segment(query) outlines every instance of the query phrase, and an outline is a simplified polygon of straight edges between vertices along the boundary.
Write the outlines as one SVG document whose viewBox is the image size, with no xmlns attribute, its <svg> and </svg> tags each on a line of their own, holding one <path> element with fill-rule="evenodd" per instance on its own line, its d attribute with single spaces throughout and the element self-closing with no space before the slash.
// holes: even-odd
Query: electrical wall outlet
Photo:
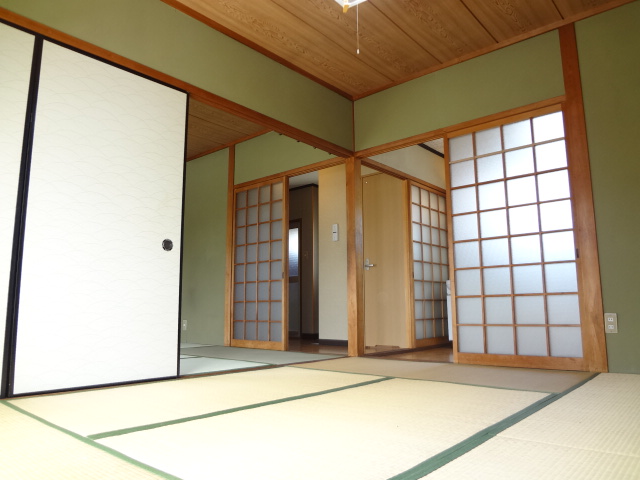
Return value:
<svg viewBox="0 0 640 480">
<path fill-rule="evenodd" d="M 606 313 L 604 314 L 605 324 L 605 329 L 606 333 L 618 333 L 618 327 L 617 314 L 615 313 Z"/>
<path fill-rule="evenodd" d="M 187 329 L 187 320 L 182 320 L 182 331 L 186 331 Z"/>
</svg>

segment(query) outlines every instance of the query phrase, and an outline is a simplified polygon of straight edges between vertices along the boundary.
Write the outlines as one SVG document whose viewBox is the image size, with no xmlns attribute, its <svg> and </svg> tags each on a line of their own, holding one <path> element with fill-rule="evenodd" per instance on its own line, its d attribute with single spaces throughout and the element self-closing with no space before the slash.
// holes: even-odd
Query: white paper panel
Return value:
<svg viewBox="0 0 640 480">
<path fill-rule="evenodd" d="M 26 110 L 34 42 L 34 36 L 0 23 L 0 227 L 0 303 L 3 307 L 0 317 L 0 372 L 2 371 L 7 299 L 11 262 L 19 176 Z"/>
<path fill-rule="evenodd" d="M 39 93 L 26 226 L 14 393 L 42 391 L 177 375 L 177 352 L 183 169 L 186 95 L 174 90 L 45 41 Z M 172 239 L 174 246 L 170 253 L 162 249 L 163 239 Z"/>
</svg>

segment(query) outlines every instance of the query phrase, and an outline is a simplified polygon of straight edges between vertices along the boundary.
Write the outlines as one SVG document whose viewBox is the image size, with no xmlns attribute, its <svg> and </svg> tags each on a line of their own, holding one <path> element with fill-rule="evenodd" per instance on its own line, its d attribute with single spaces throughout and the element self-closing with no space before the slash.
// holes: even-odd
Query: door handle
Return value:
<svg viewBox="0 0 640 480">
<path fill-rule="evenodd" d="M 370 270 L 371 267 L 375 267 L 376 266 L 375 264 L 371 264 L 369 259 L 367 258 L 364 265 L 365 270 Z"/>
</svg>

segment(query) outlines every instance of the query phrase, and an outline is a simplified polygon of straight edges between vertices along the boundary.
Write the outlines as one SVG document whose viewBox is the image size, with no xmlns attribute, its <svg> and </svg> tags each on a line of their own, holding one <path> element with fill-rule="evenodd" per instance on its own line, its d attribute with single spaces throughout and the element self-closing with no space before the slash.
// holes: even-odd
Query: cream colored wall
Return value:
<svg viewBox="0 0 640 480">
<path fill-rule="evenodd" d="M 188 162 L 186 166 L 182 282 L 182 321 L 187 323 L 187 329 L 180 332 L 182 342 L 210 344 L 223 344 L 224 338 L 226 235 L 228 149 L 221 151 Z"/>
<path fill-rule="evenodd" d="M 446 188 L 445 171 L 445 163 L 443 158 L 419 146 L 415 145 L 371 157 L 372 159 L 439 187 Z"/>
<path fill-rule="evenodd" d="M 347 253 L 346 220 L 346 171 L 344 165 L 339 165 L 319 171 L 319 338 L 323 340 L 347 340 L 348 336 L 347 319 Z M 339 238 L 337 242 L 332 241 L 331 228 L 336 222 L 339 226 Z"/>
</svg>

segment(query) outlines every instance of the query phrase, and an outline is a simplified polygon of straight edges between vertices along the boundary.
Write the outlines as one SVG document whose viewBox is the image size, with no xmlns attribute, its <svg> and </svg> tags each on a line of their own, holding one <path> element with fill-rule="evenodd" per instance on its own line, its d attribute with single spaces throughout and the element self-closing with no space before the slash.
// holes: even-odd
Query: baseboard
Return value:
<svg viewBox="0 0 640 480">
<path fill-rule="evenodd" d="M 320 340 L 319 338 L 318 342 L 320 345 L 335 346 L 340 346 L 347 347 L 348 345 L 348 341 L 346 340 L 321 339 Z"/>
<path fill-rule="evenodd" d="M 306 340 L 318 340 L 319 336 L 317 333 L 313 334 L 314 333 L 302 333 L 300 337 L 301 339 Z"/>
</svg>

